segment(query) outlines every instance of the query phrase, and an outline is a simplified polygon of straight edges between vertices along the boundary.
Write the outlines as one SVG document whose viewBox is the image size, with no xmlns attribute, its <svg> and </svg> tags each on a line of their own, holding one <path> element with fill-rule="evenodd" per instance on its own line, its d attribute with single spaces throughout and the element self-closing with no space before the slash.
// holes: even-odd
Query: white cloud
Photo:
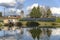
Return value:
<svg viewBox="0 0 60 40">
<path fill-rule="evenodd" d="M 16 0 L 5 0 L 0 0 L 0 3 L 16 3 Z M 17 0 L 18 1 L 22 3 L 26 0 Z"/>
<path fill-rule="evenodd" d="M 38 3 L 34 3 L 33 5 L 27 7 L 27 10 L 30 10 L 34 7 L 38 7 Z"/>
<path fill-rule="evenodd" d="M 51 7 L 50 9 L 53 14 L 60 14 L 60 7 Z M 38 5 L 38 3 L 34 3 L 36 4 L 32 4 L 32 5 L 27 7 L 27 10 L 30 11 L 33 7 L 37 7 Z M 40 5 L 40 7 L 47 8 L 44 6 Z"/>
<path fill-rule="evenodd" d="M 55 7 L 51 7 L 53 8 L 50 8 L 52 13 L 55 14 L 53 13 L 57 14 L 60 14 L 60 8 Z"/>
<path fill-rule="evenodd" d="M 16 6 L 17 1 L 18 2 L 23 3 L 25 1 L 23 0 L 16 0 L 18 1 L 14 0 L 0 0 L 0 6 L 6 6 L 4 7 L 9 6 L 7 7 L 12 6 Z M 17 3 L 17 5 L 18 5 L 18 4 Z"/>
<path fill-rule="evenodd" d="M 16 9 L 15 8 L 11 8 L 7 10 L 6 10 L 5 14 L 6 16 L 13 15 L 20 15 L 21 10 L 17 9 L 17 12 Z M 4 13 L 3 11 L 3 15 L 4 17 Z M 14 12 L 16 11 L 16 13 Z M 8 12 L 7 13 L 7 11 L 8 11 Z"/>
<path fill-rule="evenodd" d="M 16 9 L 14 8 L 10 8 L 9 11 L 11 12 L 12 10 L 12 12 L 16 11 L 17 13 L 21 12 L 21 10 L 17 9 L 17 12 Z"/>
<path fill-rule="evenodd" d="M 15 3 L 15 0 L 0 0 L 0 3 Z"/>
</svg>

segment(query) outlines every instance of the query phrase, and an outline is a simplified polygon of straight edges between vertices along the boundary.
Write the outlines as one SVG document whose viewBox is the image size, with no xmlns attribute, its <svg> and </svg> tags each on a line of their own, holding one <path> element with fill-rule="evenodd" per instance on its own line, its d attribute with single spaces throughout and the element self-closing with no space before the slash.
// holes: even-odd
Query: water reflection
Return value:
<svg viewBox="0 0 60 40">
<path fill-rule="evenodd" d="M 57 28 L 56 29 L 55 28 L 20 28 L 20 29 L 16 29 L 16 30 L 7 30 L 7 31 L 5 31 L 5 35 L 7 35 L 8 34 L 8 37 L 7 38 L 9 40 L 9 38 L 12 40 L 10 37 L 14 37 L 13 39 L 15 39 L 15 40 L 54 40 L 54 37 L 56 39 L 58 37 L 60 38 L 60 36 L 59 35 L 60 35 L 60 33 L 59 33 L 60 31 L 59 30 L 57 30 Z M 0 31 L 0 38 L 1 36 L 4 35 L 4 31 L 2 30 L 2 31 Z M 59 34 L 58 34 L 59 33 Z M 56 34 L 57 34 L 57 35 Z M 54 35 L 54 36 L 53 35 Z M 6 37 L 6 36 L 5 36 Z M 6 38 L 5 38 L 6 39 Z"/>
<path fill-rule="evenodd" d="M 38 40 L 39 40 L 42 30 L 38 28 L 34 28 L 30 30 L 29 31 L 34 39 L 35 40 L 36 37 Z"/>
<path fill-rule="evenodd" d="M 52 30 L 51 30 L 47 28 L 33 28 L 30 30 L 29 31 L 34 39 L 35 40 L 36 37 L 37 39 L 38 40 L 40 39 L 43 40 L 41 39 L 45 40 L 49 40 L 49 38 L 51 34 Z"/>
</svg>

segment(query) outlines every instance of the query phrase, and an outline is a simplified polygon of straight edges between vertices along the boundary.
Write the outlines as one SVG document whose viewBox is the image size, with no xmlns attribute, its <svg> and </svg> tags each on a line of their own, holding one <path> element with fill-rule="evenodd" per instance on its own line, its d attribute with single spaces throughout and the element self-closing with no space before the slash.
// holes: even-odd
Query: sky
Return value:
<svg viewBox="0 0 60 40">
<path fill-rule="evenodd" d="M 29 13 L 27 11 L 28 11 L 28 9 L 30 9 L 33 8 L 34 6 L 37 6 L 37 5 L 42 5 L 42 6 L 49 6 L 52 12 L 54 14 L 55 12 L 56 14 L 60 14 L 60 0 L 17 0 L 17 1 L 16 0 L 0 0 L 0 11 L 4 11 L 4 7 L 6 9 L 5 11 L 8 11 L 9 10 L 9 12 L 10 12 L 10 10 L 12 10 L 15 11 L 17 9 L 18 10 L 17 13 L 21 11 L 21 9 L 24 10 L 25 14 Z M 19 5 L 19 3 L 22 4 L 23 7 L 20 8 L 19 7 L 17 7 Z M 6 13 L 8 15 L 8 14 L 13 14 L 13 13 Z M 9 8 L 9 7 L 11 7 Z M 12 8 L 10 9 L 10 8 Z M 16 5 L 17 5 L 17 6 Z M 20 11 L 19 11 L 20 10 Z"/>
</svg>

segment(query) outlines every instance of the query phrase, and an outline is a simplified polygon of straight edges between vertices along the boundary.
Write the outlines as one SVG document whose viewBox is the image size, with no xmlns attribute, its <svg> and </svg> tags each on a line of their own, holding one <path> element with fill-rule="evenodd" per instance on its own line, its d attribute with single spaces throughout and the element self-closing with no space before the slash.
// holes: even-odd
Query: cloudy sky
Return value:
<svg viewBox="0 0 60 40">
<path fill-rule="evenodd" d="M 22 5 L 23 7 L 22 7 L 25 12 L 25 15 L 27 13 L 27 10 L 33 8 L 34 6 L 37 6 L 37 5 L 42 5 L 42 6 L 49 6 L 52 12 L 54 14 L 55 12 L 56 14 L 60 14 L 60 0 L 0 0 L 0 11 L 4 11 L 4 8 L 6 8 L 6 11 L 8 11 L 8 8 L 9 10 L 13 10 L 14 11 L 16 10 L 15 8 L 17 7 L 17 9 L 18 11 L 17 11 L 18 14 L 19 10 L 22 8 L 17 7 L 19 5 L 19 3 L 24 5 Z M 8 14 L 7 12 L 6 14 Z M 9 7 L 11 7 L 9 8 Z M 16 6 L 17 5 L 17 6 Z M 11 8 L 11 9 L 10 9 Z M 11 13 L 10 14 L 11 14 Z"/>
</svg>

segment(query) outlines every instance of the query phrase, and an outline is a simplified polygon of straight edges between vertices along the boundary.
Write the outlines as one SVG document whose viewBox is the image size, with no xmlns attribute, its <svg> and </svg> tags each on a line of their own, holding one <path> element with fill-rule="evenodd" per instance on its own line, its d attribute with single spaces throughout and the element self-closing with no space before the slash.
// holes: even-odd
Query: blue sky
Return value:
<svg viewBox="0 0 60 40">
<path fill-rule="evenodd" d="M 60 7 L 60 0 L 21 0 L 21 3 L 22 1 L 24 11 L 26 11 L 26 8 L 29 6 L 33 5 L 35 3 L 39 3 L 37 4 L 42 5 L 52 7 L 56 7 L 54 8 L 59 9 Z M 3 11 L 3 7 L 0 7 L 0 11 Z M 5 0 L 6 1 L 8 1 L 4 3 L 6 3 L 9 1 Z M 1 0 L 0 1 L 1 4 L 1 1 L 4 2 Z M 11 1 L 14 2 L 16 1 Z M 24 1 L 24 2 L 23 3 L 23 1 Z"/>
<path fill-rule="evenodd" d="M 38 0 L 38 2 L 39 4 L 48 6 L 53 7 L 60 7 L 59 3 L 60 5 L 60 0 Z"/>
<path fill-rule="evenodd" d="M 28 6 L 34 4 L 36 2 L 40 5 L 44 5 L 52 7 L 60 7 L 60 0 L 36 0 L 38 1 L 30 0 L 26 0 L 24 3 L 25 6 Z"/>
</svg>

